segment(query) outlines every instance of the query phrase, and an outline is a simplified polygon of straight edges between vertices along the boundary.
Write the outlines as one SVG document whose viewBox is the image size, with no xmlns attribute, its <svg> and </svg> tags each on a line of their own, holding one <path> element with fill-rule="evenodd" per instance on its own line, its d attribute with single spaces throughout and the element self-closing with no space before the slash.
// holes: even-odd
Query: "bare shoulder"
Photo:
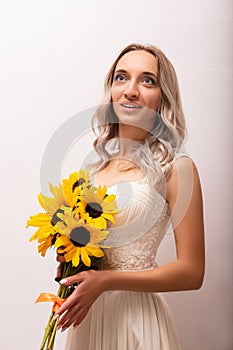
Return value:
<svg viewBox="0 0 233 350">
<path fill-rule="evenodd" d="M 192 171 L 198 175 L 198 172 L 197 167 L 194 161 L 190 157 L 186 156 L 181 156 L 183 157 L 180 157 L 175 161 L 171 171 L 171 175 L 169 179 L 169 180 L 173 178 L 178 175 L 180 171 L 188 171 L 192 169 Z"/>
<path fill-rule="evenodd" d="M 195 163 L 191 158 L 186 156 L 182 156 L 175 161 L 173 166 L 169 177 L 167 181 L 167 202 L 173 202 L 178 196 L 178 192 L 185 192 L 189 191 L 193 189 L 196 191 L 201 191 L 200 179 L 197 167 Z"/>
</svg>

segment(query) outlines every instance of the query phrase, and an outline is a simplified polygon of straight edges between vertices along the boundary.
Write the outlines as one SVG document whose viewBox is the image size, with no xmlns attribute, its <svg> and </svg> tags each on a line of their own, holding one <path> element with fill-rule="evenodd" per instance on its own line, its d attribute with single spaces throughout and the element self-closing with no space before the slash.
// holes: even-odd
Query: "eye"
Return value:
<svg viewBox="0 0 233 350">
<path fill-rule="evenodd" d="M 156 85 L 157 82 L 151 77 L 144 77 L 142 80 L 142 82 L 146 84 L 147 85 Z"/>
<path fill-rule="evenodd" d="M 123 74 L 116 74 L 115 78 L 113 79 L 116 81 L 120 81 L 118 82 L 124 81 L 128 78 Z"/>
</svg>

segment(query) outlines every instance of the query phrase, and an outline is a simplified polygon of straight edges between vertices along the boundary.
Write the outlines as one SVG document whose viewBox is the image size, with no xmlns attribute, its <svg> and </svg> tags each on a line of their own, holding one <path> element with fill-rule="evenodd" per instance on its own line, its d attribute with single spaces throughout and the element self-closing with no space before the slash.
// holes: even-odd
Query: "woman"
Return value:
<svg viewBox="0 0 233 350">
<path fill-rule="evenodd" d="M 100 271 L 85 271 L 61 281 L 66 286 L 78 282 L 77 288 L 55 314 L 60 317 L 58 328 L 64 330 L 73 324 L 68 334 L 66 349 L 71 350 L 158 350 L 175 350 L 180 348 L 176 330 L 172 317 L 161 292 L 199 289 L 202 284 L 204 272 L 204 239 L 203 214 L 201 188 L 197 169 L 191 158 L 180 150 L 186 133 L 185 123 L 176 75 L 172 64 L 160 50 L 150 45 L 133 44 L 126 47 L 120 54 L 112 66 L 106 78 L 106 98 L 109 103 L 99 108 L 94 119 L 98 121 L 99 134 L 94 144 L 95 148 L 101 159 L 96 165 L 95 181 L 100 184 L 104 184 L 114 193 L 117 189 L 117 184 L 122 182 L 130 184 L 132 192 L 131 199 L 116 217 L 116 224 L 113 229 L 111 249 L 107 250 Z M 155 261 L 157 249 L 168 227 L 169 219 L 171 220 L 175 237 L 177 259 L 163 266 L 158 266 Z M 62 256 L 57 259 L 62 262 Z"/>
</svg>

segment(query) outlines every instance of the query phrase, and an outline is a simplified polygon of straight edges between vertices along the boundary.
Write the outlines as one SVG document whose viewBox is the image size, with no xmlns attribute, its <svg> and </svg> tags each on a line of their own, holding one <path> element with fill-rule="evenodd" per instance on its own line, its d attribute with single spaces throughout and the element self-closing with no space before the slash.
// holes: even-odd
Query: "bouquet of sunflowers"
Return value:
<svg viewBox="0 0 233 350">
<path fill-rule="evenodd" d="M 99 261 L 104 255 L 102 248 L 109 248 L 102 244 L 109 233 L 108 229 L 109 223 L 114 223 L 114 216 L 118 211 L 116 204 L 116 196 L 113 194 L 108 195 L 106 186 L 102 187 L 100 186 L 96 187 L 91 184 L 89 170 L 82 169 L 71 174 L 68 179 L 63 179 L 61 184 L 57 188 L 50 183 L 48 184 L 53 197 L 48 197 L 40 193 L 38 197 L 39 202 L 45 212 L 31 216 L 27 223 L 27 228 L 31 226 L 38 228 L 29 241 L 38 241 L 38 252 L 44 257 L 48 248 L 56 248 L 58 253 L 63 255 L 65 259 L 63 266 L 62 274 L 60 279 L 73 275 L 84 270 L 97 268 Z M 53 308 L 46 327 L 44 333 L 40 349 L 53 350 L 54 346 L 56 331 L 56 327 L 58 320 L 54 320 L 54 314 L 56 311 L 73 291 L 75 286 L 66 287 L 60 284 L 57 295 L 49 293 L 41 293 L 36 302 L 49 301 L 53 302 Z"/>
</svg>

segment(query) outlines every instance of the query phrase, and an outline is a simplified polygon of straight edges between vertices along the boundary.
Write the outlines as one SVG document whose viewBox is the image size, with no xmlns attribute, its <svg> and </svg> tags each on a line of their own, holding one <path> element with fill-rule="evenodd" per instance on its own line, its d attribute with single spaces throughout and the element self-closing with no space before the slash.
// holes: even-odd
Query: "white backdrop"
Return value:
<svg viewBox="0 0 233 350">
<path fill-rule="evenodd" d="M 40 166 L 45 147 L 56 129 L 71 116 L 100 102 L 103 91 L 103 79 L 113 60 L 124 46 L 135 41 L 151 43 L 160 47 L 172 61 L 178 74 L 189 132 L 187 147 L 198 166 L 203 187 L 205 208 L 206 246 L 207 261 L 205 280 L 201 290 L 193 292 L 166 293 L 167 298 L 174 315 L 184 350 L 230 350 L 232 345 L 231 333 L 232 329 L 231 307 L 232 289 L 232 190 L 231 174 L 232 130 L 231 94 L 232 90 L 232 51 L 231 22 L 232 1 L 202 0 L 189 1 L 181 0 L 108 1 L 48 0 L 9 0 L 0 4 L 0 36 L 1 55 L 0 90 L 1 102 L 0 106 L 1 126 L 0 134 L 1 170 L 1 263 L 1 329 L 0 348 L 4 350 L 38 350 L 42 334 L 50 309 L 50 304 L 33 304 L 39 293 L 45 291 L 56 292 L 57 287 L 53 280 L 56 264 L 53 252 L 43 259 L 36 252 L 36 245 L 27 241 L 33 231 L 26 231 L 25 225 L 29 215 L 35 214 L 40 210 L 36 196 L 40 189 Z M 170 261 L 175 257 L 173 236 L 167 235 L 161 247 L 158 260 L 160 264 Z M 65 335 L 59 332 L 55 350 L 63 350 Z"/>
</svg>

